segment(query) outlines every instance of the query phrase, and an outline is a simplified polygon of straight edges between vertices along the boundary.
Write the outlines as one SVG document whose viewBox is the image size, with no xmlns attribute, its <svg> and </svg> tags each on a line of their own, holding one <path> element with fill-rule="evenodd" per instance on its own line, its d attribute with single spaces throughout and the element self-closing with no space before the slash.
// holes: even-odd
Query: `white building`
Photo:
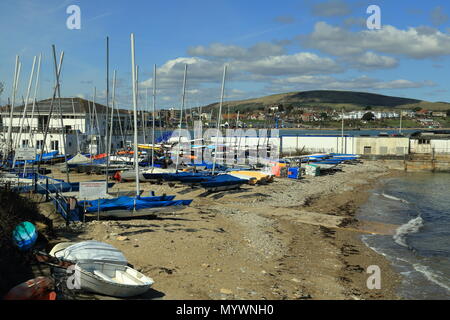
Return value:
<svg viewBox="0 0 450 320">
<path fill-rule="evenodd" d="M 366 113 L 370 112 L 374 114 L 376 120 L 377 119 L 396 118 L 400 117 L 399 113 L 390 111 L 377 111 L 363 110 L 365 111 L 360 110 L 362 111 L 358 111 L 344 112 L 343 116 L 340 112 L 335 119 L 340 119 L 341 121 L 342 117 L 346 120 L 361 120 Z"/>
<path fill-rule="evenodd" d="M 36 147 L 39 152 L 43 142 L 45 130 L 48 124 L 48 132 L 44 148 L 44 152 L 58 151 L 62 154 L 74 154 L 79 151 L 96 153 L 106 151 L 106 132 L 110 125 L 111 109 L 97 103 L 79 98 L 61 98 L 61 102 L 55 98 L 52 105 L 52 99 L 48 99 L 37 102 L 33 114 L 31 102 L 27 106 L 26 114 L 24 116 L 24 105 L 15 106 L 11 114 L 11 106 L 6 106 L 1 108 L 0 116 L 1 120 L 0 142 L 2 151 L 12 143 L 12 147 Z M 129 139 L 131 124 L 131 114 L 125 110 L 115 110 L 114 115 L 112 146 L 112 150 L 123 147 Z M 66 139 L 66 149 L 64 149 L 64 135 Z"/>
</svg>

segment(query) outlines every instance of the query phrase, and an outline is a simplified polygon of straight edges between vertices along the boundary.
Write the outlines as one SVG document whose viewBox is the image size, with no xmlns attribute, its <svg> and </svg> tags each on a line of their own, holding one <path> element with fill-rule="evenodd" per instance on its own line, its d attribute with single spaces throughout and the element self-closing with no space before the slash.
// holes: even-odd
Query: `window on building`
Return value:
<svg viewBox="0 0 450 320">
<path fill-rule="evenodd" d="M 419 139 L 419 144 L 430 144 L 430 140 L 424 139 Z"/>
<path fill-rule="evenodd" d="M 396 151 L 397 155 L 404 155 L 406 152 L 405 147 L 396 147 Z"/>
<path fill-rule="evenodd" d="M 371 146 L 364 146 L 364 154 L 371 154 L 372 153 L 371 150 Z"/>
<path fill-rule="evenodd" d="M 29 141 L 27 140 L 22 140 L 22 148 L 27 148 L 29 145 Z"/>
<path fill-rule="evenodd" d="M 53 141 L 51 141 L 51 150 L 59 151 L 59 141 L 57 140 Z"/>
<path fill-rule="evenodd" d="M 36 148 L 39 150 L 41 150 L 43 145 L 44 145 L 44 141 L 42 140 L 37 140 L 36 143 Z"/>
<path fill-rule="evenodd" d="M 380 154 L 384 155 L 388 153 L 388 148 L 386 146 L 382 146 L 381 148 L 380 146 Z"/>
</svg>

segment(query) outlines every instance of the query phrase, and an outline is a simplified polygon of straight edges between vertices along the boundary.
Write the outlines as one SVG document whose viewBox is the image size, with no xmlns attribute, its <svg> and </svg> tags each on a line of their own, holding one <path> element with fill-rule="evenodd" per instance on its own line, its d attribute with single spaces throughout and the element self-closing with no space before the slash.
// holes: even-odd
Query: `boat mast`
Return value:
<svg viewBox="0 0 450 320">
<path fill-rule="evenodd" d="M 116 70 L 114 70 L 113 75 L 113 96 L 111 113 L 110 122 L 109 136 L 108 140 L 109 142 L 107 146 L 107 159 L 106 180 L 106 190 L 108 193 L 108 188 L 109 170 L 110 158 L 112 143 L 112 138 L 113 126 L 114 116 L 113 118 L 114 112 L 115 91 L 116 79 Z"/>
<path fill-rule="evenodd" d="M 118 121 L 119 123 L 119 125 L 122 141 L 123 146 L 125 143 L 125 139 L 123 131 L 121 117 L 120 118 L 119 108 L 117 107 L 116 109 Z M 116 76 L 116 72 L 114 69 L 114 83 L 113 100 L 113 110 L 115 106 L 115 92 L 116 82 L 115 78 Z M 123 123 L 126 124 L 126 121 Z"/>
<path fill-rule="evenodd" d="M 111 154 L 112 140 L 113 125 L 114 117 L 113 119 L 115 104 L 115 98 L 116 80 L 116 70 L 114 70 L 113 75 L 113 85 L 112 102 L 112 106 L 110 122 L 109 141 L 108 150 L 108 154 Z M 120 124 L 120 118 L 118 118 L 119 122 Z M 108 157 L 108 163 L 109 161 L 109 155 Z"/>
<path fill-rule="evenodd" d="M 81 153 L 80 147 L 80 143 L 78 134 L 78 130 L 76 128 L 77 122 L 77 118 L 75 112 L 74 100 L 73 98 L 71 99 L 72 103 L 73 115 L 75 124 L 75 128 L 77 144 L 77 153 Z"/>
<path fill-rule="evenodd" d="M 221 114 L 224 96 L 225 82 L 227 67 L 227 65 L 224 66 L 222 85 L 220 102 L 219 106 L 219 110 L 217 124 L 216 143 L 214 155 L 213 165 L 212 170 L 212 174 L 214 174 L 215 170 L 217 157 L 218 147 L 218 138 L 220 131 Z"/>
<path fill-rule="evenodd" d="M 108 144 L 108 136 L 109 138 L 108 129 L 108 123 L 109 103 L 109 38 L 107 35 L 106 40 L 106 104 L 105 121 L 106 125 L 105 126 L 105 151 L 106 153 L 108 149 L 109 151 Z M 107 156 L 107 172 L 108 174 L 109 157 L 109 153 Z"/>
<path fill-rule="evenodd" d="M 20 66 L 19 57 L 20 56 L 16 55 L 15 69 L 13 82 L 12 99 L 10 107 L 10 114 L 8 132 L 7 147 L 4 160 L 6 161 L 13 147 L 12 144 L 12 133 L 13 115 L 15 100 L 20 72 Z"/>
<path fill-rule="evenodd" d="M 156 64 L 154 64 L 153 73 L 153 93 L 152 112 L 152 156 L 151 154 L 152 160 L 152 173 L 154 169 L 154 158 L 155 138 L 155 124 L 156 96 Z"/>
<path fill-rule="evenodd" d="M 138 136 L 137 131 L 138 127 L 137 122 L 137 99 L 136 84 L 137 86 L 136 79 L 135 54 L 135 46 L 134 35 L 135 34 L 131 33 L 131 53 L 132 75 L 133 101 L 134 125 L 134 162 L 135 168 L 136 190 L 136 197 L 140 197 L 140 182 L 139 178 L 138 149 Z"/>
<path fill-rule="evenodd" d="M 89 147 L 89 151 L 91 162 L 92 163 L 92 144 L 92 133 L 93 129 L 92 124 L 93 120 L 92 119 L 91 105 L 89 99 L 87 102 L 88 106 L 89 118 L 88 116 L 89 122 L 89 126 L 88 130 L 89 134 L 89 142 L 90 140 Z"/>
<path fill-rule="evenodd" d="M 179 159 L 179 154 L 181 150 L 180 144 L 181 142 L 181 132 L 183 115 L 183 111 L 185 103 L 186 82 L 187 74 L 187 64 L 185 64 L 185 66 L 183 82 L 182 101 L 180 115 L 179 132 L 178 143 L 177 148 L 178 148 L 177 152 L 176 163 L 176 172 L 178 171 Z"/>
<path fill-rule="evenodd" d="M 107 153 L 106 170 L 106 178 L 105 176 L 106 184 L 106 194 L 108 191 L 109 167 L 110 159 L 111 145 L 111 141 L 110 136 L 108 133 L 108 123 L 109 101 L 109 38 L 107 35 L 106 40 L 106 110 L 105 117 L 106 115 L 105 130 L 105 142 L 106 146 L 105 151 Z M 112 121 L 113 109 L 111 112 L 111 124 L 110 122 L 111 128 L 112 126 Z M 112 128 L 111 129 L 112 132 Z"/>
<path fill-rule="evenodd" d="M 31 138 L 32 132 L 32 124 L 34 120 L 34 116 L 35 108 L 37 100 L 37 92 L 39 84 L 40 74 L 41 62 L 42 54 L 39 55 L 39 56 L 37 72 L 36 79 L 34 94 L 31 117 L 31 123 L 30 127 L 29 134 L 31 145 L 32 146 L 34 146 L 33 141 L 34 139 Z"/>
<path fill-rule="evenodd" d="M 36 61 L 36 56 L 34 56 L 33 62 L 27 89 L 26 98 L 24 105 L 24 109 L 22 114 L 22 118 L 20 123 L 19 132 L 15 140 L 15 146 L 17 149 L 20 145 L 20 141 L 22 133 L 24 122 L 24 120 L 26 116 L 27 107 L 31 89 L 33 81 L 35 67 Z M 15 168 L 16 157 L 14 154 L 14 158 L 12 168 Z"/>
<path fill-rule="evenodd" d="M 56 81 L 56 85 L 58 96 L 60 117 L 61 127 L 62 136 L 63 140 L 64 152 L 64 159 L 66 166 L 66 174 L 67 182 L 70 182 L 69 177 L 69 170 L 67 160 L 67 152 L 66 137 L 64 125 L 63 118 L 61 103 L 60 84 L 59 80 L 60 74 L 60 70 L 58 70 L 58 66 L 56 58 L 56 52 L 55 45 L 52 45 L 53 56 L 55 72 Z"/>
<path fill-rule="evenodd" d="M 341 153 L 344 154 L 344 108 L 342 108 L 342 117 L 341 134 Z"/>
<path fill-rule="evenodd" d="M 43 138 L 41 147 L 40 154 L 37 171 L 39 172 L 40 166 L 42 159 L 43 155 L 49 128 L 50 126 L 50 121 L 53 113 L 54 101 L 56 96 L 57 90 L 57 86 L 55 85 L 53 94 L 50 106 L 49 114 L 48 116 Z M 60 56 L 59 65 L 57 69 L 58 70 L 57 72 L 59 78 L 59 76 L 61 71 L 64 55 L 64 51 L 62 51 Z"/>
<path fill-rule="evenodd" d="M 93 117 L 95 117 L 96 124 L 98 136 L 97 147 L 97 154 L 100 154 L 102 149 L 101 146 L 102 146 L 102 142 L 100 129 L 98 115 L 97 109 L 95 104 L 96 94 L 96 87 L 94 87 L 93 107 Z"/>
</svg>

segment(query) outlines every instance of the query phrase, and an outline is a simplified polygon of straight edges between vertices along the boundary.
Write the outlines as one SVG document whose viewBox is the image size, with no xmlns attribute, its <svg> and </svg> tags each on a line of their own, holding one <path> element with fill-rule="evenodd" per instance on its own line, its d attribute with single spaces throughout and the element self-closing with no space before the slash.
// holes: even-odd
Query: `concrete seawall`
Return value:
<svg viewBox="0 0 450 320">
<path fill-rule="evenodd" d="M 401 170 L 409 172 L 450 172 L 450 155 L 435 155 L 434 157 L 431 155 L 410 155 L 401 159 L 376 159 L 373 157 L 367 160 L 379 161 L 384 163 L 388 168 L 396 170 Z"/>
</svg>

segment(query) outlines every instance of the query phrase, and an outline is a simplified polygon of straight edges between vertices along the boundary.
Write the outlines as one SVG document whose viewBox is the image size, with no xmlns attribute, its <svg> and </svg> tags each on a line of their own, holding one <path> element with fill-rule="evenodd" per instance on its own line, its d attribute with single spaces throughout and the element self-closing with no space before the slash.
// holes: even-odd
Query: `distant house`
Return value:
<svg viewBox="0 0 450 320">
<path fill-rule="evenodd" d="M 350 111 L 352 112 L 339 113 L 338 112 L 337 117 L 333 117 L 337 120 L 341 120 L 343 116 L 344 120 L 358 120 L 362 118 L 367 111 Z"/>
<path fill-rule="evenodd" d="M 446 112 L 438 111 L 433 111 L 432 114 L 433 117 L 446 117 L 447 115 L 447 113 Z"/>
<path fill-rule="evenodd" d="M 265 114 L 263 113 L 254 113 L 249 116 L 249 119 L 254 120 L 258 120 L 262 121 L 265 120 Z"/>
<path fill-rule="evenodd" d="M 201 115 L 201 119 L 205 121 L 211 121 L 211 113 L 202 113 Z"/>
<path fill-rule="evenodd" d="M 422 109 L 416 112 L 416 116 L 423 117 L 427 117 L 431 115 L 431 111 L 429 111 L 425 109 Z"/>
<path fill-rule="evenodd" d="M 228 114 L 223 114 L 222 117 L 223 120 L 228 120 L 228 121 L 232 120 L 236 120 L 237 118 L 237 113 L 232 113 Z"/>
<path fill-rule="evenodd" d="M 304 122 L 310 122 L 315 121 L 315 115 L 312 113 L 303 113 L 301 116 L 301 120 Z"/>
</svg>

